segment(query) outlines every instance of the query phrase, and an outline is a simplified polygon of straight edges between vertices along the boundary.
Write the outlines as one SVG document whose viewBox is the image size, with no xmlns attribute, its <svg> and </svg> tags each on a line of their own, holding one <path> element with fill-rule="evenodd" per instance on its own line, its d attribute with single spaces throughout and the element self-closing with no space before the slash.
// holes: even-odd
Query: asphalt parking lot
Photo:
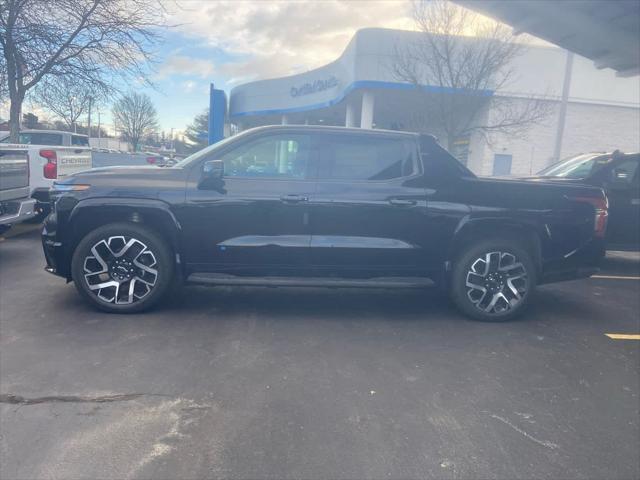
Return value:
<svg viewBox="0 0 640 480">
<path fill-rule="evenodd" d="M 640 340 L 614 340 L 605 334 L 640 334 L 640 256 L 616 253 L 607 259 L 601 278 L 540 287 L 535 304 L 525 318 L 508 324 L 483 324 L 466 320 L 433 291 L 401 291 L 192 287 L 162 309 L 133 317 L 98 313 L 82 303 L 73 286 L 44 272 L 38 232 L 32 229 L 0 241 L 0 395 L 1 479 L 150 478 L 310 478 L 362 478 L 631 479 L 640 477 L 640 444 L 639 405 Z"/>
</svg>

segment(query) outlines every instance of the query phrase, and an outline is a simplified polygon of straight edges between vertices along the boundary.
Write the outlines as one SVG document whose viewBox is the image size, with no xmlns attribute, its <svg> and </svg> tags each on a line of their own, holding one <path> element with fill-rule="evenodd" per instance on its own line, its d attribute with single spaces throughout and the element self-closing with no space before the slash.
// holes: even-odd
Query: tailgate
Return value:
<svg viewBox="0 0 640 480">
<path fill-rule="evenodd" d="M 25 194 L 20 196 L 28 196 L 29 176 L 28 152 L 23 149 L 17 149 L 0 147 L 0 193 L 1 198 L 8 196 L 10 191 L 14 194 L 18 194 L 24 190 Z"/>
<path fill-rule="evenodd" d="M 58 178 L 64 177 L 71 174 L 90 169 L 92 168 L 92 154 L 90 148 L 56 147 L 55 150 L 57 153 L 57 174 Z"/>
</svg>

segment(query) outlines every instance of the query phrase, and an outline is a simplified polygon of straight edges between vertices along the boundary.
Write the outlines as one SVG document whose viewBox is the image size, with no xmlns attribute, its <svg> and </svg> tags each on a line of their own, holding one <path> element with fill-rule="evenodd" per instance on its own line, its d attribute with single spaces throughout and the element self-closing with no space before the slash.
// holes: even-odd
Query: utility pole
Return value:
<svg viewBox="0 0 640 480">
<path fill-rule="evenodd" d="M 574 56 L 574 52 L 567 51 L 566 61 L 565 66 L 563 87 L 556 136 L 552 163 L 557 162 L 560 158 L 562 147 L 562 143 L 565 125 L 567 106 L 571 82 L 572 70 Z"/>
<path fill-rule="evenodd" d="M 90 96 L 89 98 L 88 113 L 88 126 L 87 131 L 88 129 L 88 134 L 89 140 L 91 137 L 91 111 L 92 107 L 93 97 Z"/>
</svg>

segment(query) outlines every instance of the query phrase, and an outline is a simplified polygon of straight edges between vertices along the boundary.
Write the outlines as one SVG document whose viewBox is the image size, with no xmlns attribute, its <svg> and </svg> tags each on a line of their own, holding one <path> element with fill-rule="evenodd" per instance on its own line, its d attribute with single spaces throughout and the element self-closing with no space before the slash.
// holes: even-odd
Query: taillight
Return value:
<svg viewBox="0 0 640 480">
<path fill-rule="evenodd" d="M 156 163 L 156 158 L 154 157 L 147 157 L 146 160 L 147 163 L 152 165 Z"/>
<path fill-rule="evenodd" d="M 608 200 L 606 196 L 599 196 L 597 197 L 574 197 L 573 200 L 581 202 L 588 203 L 593 206 L 595 211 L 594 224 L 594 233 L 596 237 L 604 237 L 606 232 L 608 216 Z"/>
<path fill-rule="evenodd" d="M 39 151 L 39 155 L 44 158 L 47 159 L 47 163 L 43 166 L 43 174 L 45 178 L 50 179 L 57 179 L 57 155 L 55 150 L 44 149 Z"/>
</svg>

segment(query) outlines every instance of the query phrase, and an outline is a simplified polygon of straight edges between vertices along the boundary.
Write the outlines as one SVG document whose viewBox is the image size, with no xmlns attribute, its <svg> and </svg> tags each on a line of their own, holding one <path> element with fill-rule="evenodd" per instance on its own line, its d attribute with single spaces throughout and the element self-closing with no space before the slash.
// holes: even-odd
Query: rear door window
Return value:
<svg viewBox="0 0 640 480">
<path fill-rule="evenodd" d="M 19 143 L 24 144 L 40 145 L 57 146 L 62 146 L 62 135 L 54 133 L 28 132 L 24 132 L 19 134 Z"/>
<path fill-rule="evenodd" d="M 319 162 L 318 179 L 365 181 L 381 181 L 410 176 L 417 172 L 415 142 L 408 138 L 390 137 L 378 137 L 371 135 L 361 135 L 329 134 L 323 138 Z"/>
<path fill-rule="evenodd" d="M 630 159 L 613 165 L 609 173 L 609 181 L 613 182 L 620 185 L 631 185 L 637 173 L 639 163 L 638 159 Z"/>
<path fill-rule="evenodd" d="M 88 137 L 80 135 L 72 135 L 71 138 L 71 142 L 73 146 L 89 146 Z"/>
<path fill-rule="evenodd" d="M 20 133 L 20 143 L 27 144 L 41 145 L 60 146 L 62 145 L 62 135 L 58 134 L 46 133 Z"/>
</svg>

